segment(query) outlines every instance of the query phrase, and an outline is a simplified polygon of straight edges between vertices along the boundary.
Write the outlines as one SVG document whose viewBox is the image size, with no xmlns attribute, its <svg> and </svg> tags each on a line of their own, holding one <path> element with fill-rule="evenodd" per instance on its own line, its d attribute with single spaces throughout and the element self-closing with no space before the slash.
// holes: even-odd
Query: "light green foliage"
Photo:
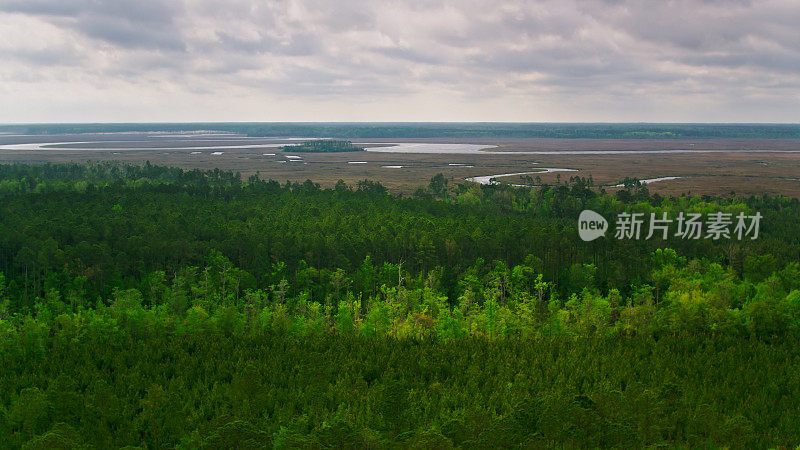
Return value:
<svg viewBox="0 0 800 450">
<path fill-rule="evenodd" d="M 385 304 L 381 303 L 375 303 L 370 309 L 361 326 L 361 331 L 365 336 L 374 338 L 380 336 L 386 336 L 390 329 L 391 321 L 389 314 L 389 310 Z"/>
<path fill-rule="evenodd" d="M 352 305 L 345 302 L 339 302 L 338 310 L 335 316 L 335 328 L 340 334 L 349 335 L 353 333 L 354 329 L 352 309 Z"/>
</svg>

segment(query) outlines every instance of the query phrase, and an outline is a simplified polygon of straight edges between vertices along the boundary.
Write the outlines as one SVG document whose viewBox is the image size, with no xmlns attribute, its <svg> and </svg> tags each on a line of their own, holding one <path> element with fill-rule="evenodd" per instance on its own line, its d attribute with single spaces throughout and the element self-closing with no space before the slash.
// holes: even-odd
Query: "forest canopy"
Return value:
<svg viewBox="0 0 800 450">
<path fill-rule="evenodd" d="M 393 195 L 375 180 L 325 189 L 313 182 L 283 183 L 228 172 L 106 163 L 92 164 L 0 165 L 0 365 L 0 440 L 13 448 L 94 447 L 266 448 L 341 447 L 639 446 L 786 447 L 800 443 L 800 414 L 797 347 L 800 328 L 800 201 L 782 197 L 721 198 L 652 196 L 644 185 L 632 179 L 615 194 L 601 192 L 587 179 L 575 177 L 555 185 L 527 189 L 505 185 L 449 184 L 439 175 L 409 198 Z M 639 240 L 604 238 L 584 243 L 578 236 L 576 218 L 586 208 L 611 218 L 623 213 L 661 214 L 727 212 L 763 215 L 759 239 L 733 240 Z"/>
</svg>

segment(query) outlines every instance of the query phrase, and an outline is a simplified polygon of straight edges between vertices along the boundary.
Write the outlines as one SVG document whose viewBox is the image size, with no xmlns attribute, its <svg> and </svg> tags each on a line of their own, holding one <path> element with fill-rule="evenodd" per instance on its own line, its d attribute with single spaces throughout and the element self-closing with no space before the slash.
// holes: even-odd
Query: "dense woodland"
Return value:
<svg viewBox="0 0 800 450">
<path fill-rule="evenodd" d="M 313 153 L 328 153 L 345 152 L 364 151 L 364 148 L 353 145 L 351 141 L 342 140 L 321 139 L 317 140 L 309 140 L 293 145 L 289 145 L 281 147 L 282 151 L 292 153 L 300 152 Z"/>
<path fill-rule="evenodd" d="M 537 188 L 451 183 L 440 175 L 410 197 L 395 196 L 374 180 L 324 189 L 312 182 L 283 184 L 226 172 L 103 163 L 92 165 L 0 165 L 0 441 L 13 448 L 174 448 L 380 448 L 593 447 L 650 445 L 759 448 L 800 445 L 800 354 L 800 201 L 779 197 L 740 198 L 658 197 L 634 180 L 614 195 L 598 191 L 589 179 L 577 178 Z M 759 239 L 601 239 L 585 243 L 578 237 L 576 218 L 586 208 L 611 218 L 622 212 L 740 212 L 763 215 Z"/>
</svg>

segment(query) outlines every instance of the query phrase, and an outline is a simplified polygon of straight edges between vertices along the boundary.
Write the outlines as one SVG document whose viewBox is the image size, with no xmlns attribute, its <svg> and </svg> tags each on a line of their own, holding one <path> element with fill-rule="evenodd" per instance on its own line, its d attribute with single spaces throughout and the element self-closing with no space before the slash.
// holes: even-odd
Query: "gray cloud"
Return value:
<svg viewBox="0 0 800 450">
<path fill-rule="evenodd" d="M 88 0 L 84 1 L 39 0 L 5 0 L 0 3 L 0 10 L 7 12 L 15 12 L 29 14 L 52 16 L 73 16 L 79 13 L 83 9 L 89 6 L 90 2 Z"/>
<path fill-rule="evenodd" d="M 0 71 L 0 80 L 14 85 L 12 102 L 22 104 L 36 92 L 71 85 L 92 116 L 91 100 L 92 96 L 115 96 L 115 90 L 99 92 L 97 85 L 142 91 L 142 108 L 169 112 L 173 102 L 210 102 L 212 97 L 234 95 L 291 104 L 294 112 L 326 103 L 334 112 L 336 102 L 380 102 L 403 105 L 395 119 L 415 120 L 415 103 L 429 109 L 437 101 L 440 109 L 486 120 L 564 120 L 562 109 L 536 108 L 540 115 L 530 116 L 523 104 L 550 105 L 571 104 L 580 120 L 629 120 L 626 110 L 649 113 L 638 120 L 681 120 L 681 114 L 706 114 L 708 120 L 747 120 L 747 111 L 731 112 L 731 104 L 762 104 L 759 116 L 794 122 L 799 117 L 786 117 L 787 102 L 800 102 L 800 45 L 795 28 L 800 21 L 800 6 L 794 0 L 642 0 L 439 1 L 429 0 L 283 0 L 267 2 L 255 0 L 0 0 L 0 57 L 7 63 Z M 507 104 L 510 117 L 480 116 Z M 346 119 L 371 120 L 368 110 Z M 79 101 L 63 95 L 65 104 Z"/>
</svg>

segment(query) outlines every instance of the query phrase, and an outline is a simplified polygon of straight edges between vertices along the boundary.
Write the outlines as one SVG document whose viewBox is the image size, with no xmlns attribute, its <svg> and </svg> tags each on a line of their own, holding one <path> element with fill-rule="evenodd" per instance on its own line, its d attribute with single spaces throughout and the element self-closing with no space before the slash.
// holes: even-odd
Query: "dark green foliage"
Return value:
<svg viewBox="0 0 800 450">
<path fill-rule="evenodd" d="M 605 293 L 614 288 L 628 295 L 634 286 L 648 282 L 651 252 L 663 247 L 674 248 L 680 255 L 717 262 L 756 283 L 800 256 L 800 234 L 794 231 L 800 219 L 800 204 L 796 199 L 764 198 L 713 201 L 696 198 L 661 199 L 655 206 L 648 201 L 619 202 L 586 189 L 579 178 L 569 184 L 534 190 L 501 186 L 445 185 L 435 178 L 431 184 L 446 202 L 431 197 L 406 199 L 389 196 L 382 185 L 365 179 L 354 189 L 322 189 L 304 184 L 281 185 L 252 178 L 246 182 L 231 173 L 216 170 L 204 172 L 161 167 L 102 164 L 97 165 L 0 166 L 0 270 L 5 276 L 5 293 L 18 301 L 8 304 L 9 312 L 36 310 L 37 299 L 48 299 L 48 311 L 55 316 L 66 309 L 95 306 L 98 298 L 111 299 L 113 289 L 139 289 L 144 304 L 167 302 L 174 308 L 186 303 L 181 293 L 166 292 L 154 275 L 189 283 L 223 281 L 206 277 L 199 268 L 207 266 L 210 253 L 217 251 L 231 262 L 231 268 L 223 270 L 225 288 L 222 302 L 236 302 L 245 289 L 276 287 L 285 277 L 293 294 L 305 289 L 320 304 L 332 292 L 321 282 L 340 268 L 352 275 L 368 255 L 375 266 L 404 262 L 402 269 L 420 283 L 438 266 L 442 271 L 438 288 L 452 300 L 460 295 L 459 282 L 476 260 L 501 261 L 511 269 L 529 257 L 540 260 L 534 270 L 555 285 L 561 299 L 580 292 L 585 278 L 584 264 L 593 264 L 592 285 Z M 627 209 L 647 214 L 720 208 L 731 211 L 759 211 L 764 215 L 760 238 L 754 241 L 634 240 L 601 239 L 586 244 L 577 237 L 576 216 L 587 207 L 610 218 Z M 355 293 L 374 296 L 381 283 L 363 284 L 355 278 Z M 274 272 L 275 264 L 284 264 L 281 273 Z M 501 302 L 507 292 L 500 283 Z"/>
<path fill-rule="evenodd" d="M 540 189 L 448 184 L 436 176 L 418 198 L 397 198 L 373 180 L 326 190 L 311 182 L 282 185 L 220 171 L 184 171 L 161 166 L 89 165 L 0 166 L 0 442 L 4 448 L 286 448 L 732 447 L 739 448 L 795 447 L 800 441 L 800 358 L 796 355 L 800 336 L 800 203 L 786 198 L 716 199 L 652 197 L 634 181 L 617 197 L 595 193 L 583 178 Z M 759 211 L 763 216 L 759 240 L 578 240 L 575 218 L 586 207 L 611 217 L 620 212 Z"/>
<path fill-rule="evenodd" d="M 332 140 L 322 139 L 320 140 L 309 140 L 295 145 L 291 145 L 280 147 L 284 152 L 293 153 L 322 153 L 345 152 L 364 151 L 364 148 L 353 145 L 352 142 L 344 140 Z"/>
<path fill-rule="evenodd" d="M 797 339 L 768 343 L 757 339 L 710 335 L 610 339 L 580 338 L 576 340 L 523 339 L 492 342 L 482 339 L 413 342 L 326 334 L 304 338 L 281 337 L 273 334 L 227 338 L 219 331 L 201 335 L 159 336 L 140 341 L 111 332 L 100 341 L 87 338 L 62 342 L 58 331 L 40 364 L 24 363 L 4 354 L 1 361 L 7 369 L 0 378 L 10 424 L 0 431 L 0 441 L 13 448 L 27 441 L 29 448 L 119 447 L 123 446 L 205 448 L 384 447 L 393 442 L 413 447 L 470 448 L 560 445 L 598 447 L 663 445 L 701 447 L 726 445 L 745 448 L 793 445 L 800 439 L 796 419 L 800 414 Z M 90 411 L 68 419 L 55 413 L 58 401 L 50 395 L 64 395 L 66 387 L 53 382 L 60 375 L 76 380 L 68 392 Z M 381 367 L 377 377 L 365 373 L 372 367 Z M 36 400 L 21 408 L 23 398 Z M 109 380 L 101 388 L 96 380 Z"/>
</svg>

